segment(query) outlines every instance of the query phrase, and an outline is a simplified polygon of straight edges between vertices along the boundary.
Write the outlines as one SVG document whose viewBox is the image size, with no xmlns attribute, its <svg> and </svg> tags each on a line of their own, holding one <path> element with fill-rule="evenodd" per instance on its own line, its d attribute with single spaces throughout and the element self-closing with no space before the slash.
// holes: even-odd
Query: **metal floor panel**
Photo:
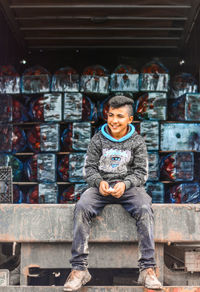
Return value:
<svg viewBox="0 0 200 292">
<path fill-rule="evenodd" d="M 156 290 L 144 289 L 143 287 L 139 286 L 86 286 L 79 290 L 81 292 L 141 292 L 146 291 L 144 292 L 150 291 L 154 291 Z M 55 292 L 63 292 L 63 287 L 48 286 L 8 286 L 6 287 L 0 287 L 0 292 L 50 292 L 48 291 Z M 188 286 L 176 286 L 170 287 L 172 286 L 166 286 L 168 287 L 163 287 L 162 291 L 169 292 L 200 292 L 200 287 Z M 157 290 L 160 291 L 162 290 Z"/>
<path fill-rule="evenodd" d="M 0 204 L 1 211 L 0 216 L 0 242 L 57 242 L 72 242 L 72 229 L 74 205 L 32 205 L 24 204 L 18 205 Z M 200 218 L 199 214 L 200 210 L 199 205 L 191 204 L 153 204 L 153 208 L 155 217 L 155 242 L 163 243 L 174 242 L 184 243 L 188 242 L 193 243 L 200 243 L 200 232 L 199 234 Z M 119 205 L 107 205 L 99 216 L 93 220 L 90 242 L 137 242 L 137 234 L 134 219 Z"/>
</svg>

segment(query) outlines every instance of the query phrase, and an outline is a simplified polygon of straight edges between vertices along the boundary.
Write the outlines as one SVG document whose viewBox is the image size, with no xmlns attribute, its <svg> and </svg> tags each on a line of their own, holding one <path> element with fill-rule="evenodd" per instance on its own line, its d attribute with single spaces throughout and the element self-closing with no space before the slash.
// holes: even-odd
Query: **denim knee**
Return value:
<svg viewBox="0 0 200 292">
<path fill-rule="evenodd" d="M 153 217 L 153 212 L 151 206 L 148 204 L 144 204 L 140 206 L 138 206 L 136 214 L 136 219 L 143 218 L 141 217 L 148 216 Z"/>
<path fill-rule="evenodd" d="M 75 210 L 78 211 L 83 211 L 87 210 L 87 204 L 83 203 L 85 202 L 80 200 L 76 203 Z"/>
<path fill-rule="evenodd" d="M 86 204 L 80 200 L 80 201 L 77 202 L 75 207 L 74 212 L 75 215 L 82 214 L 88 214 L 89 212 L 87 204 Z"/>
<path fill-rule="evenodd" d="M 88 203 L 84 201 L 80 201 L 82 200 L 78 201 L 75 207 L 74 213 L 74 217 L 76 218 L 81 217 L 83 221 L 84 220 L 91 222 L 91 220 L 95 215 L 93 211 L 91 209 Z"/>
</svg>

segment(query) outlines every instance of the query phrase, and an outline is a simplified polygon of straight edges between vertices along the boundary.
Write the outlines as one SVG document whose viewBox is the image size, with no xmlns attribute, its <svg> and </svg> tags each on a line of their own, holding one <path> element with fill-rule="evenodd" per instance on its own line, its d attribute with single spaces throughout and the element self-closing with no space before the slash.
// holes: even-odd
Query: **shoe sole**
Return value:
<svg viewBox="0 0 200 292">
<path fill-rule="evenodd" d="M 63 287 L 65 288 L 62 290 L 67 291 L 69 292 L 70 290 L 70 292 L 79 290 L 81 287 L 91 280 L 91 278 L 92 278 L 90 274 L 88 276 L 84 278 L 80 286 L 79 286 L 75 289 L 74 290 L 67 288 Z"/>
<path fill-rule="evenodd" d="M 145 288 L 153 290 L 162 290 L 163 289 L 162 285 L 161 287 L 156 287 L 148 286 L 149 285 L 145 286 Z"/>
<path fill-rule="evenodd" d="M 138 282 L 138 285 L 144 286 L 145 288 L 153 290 L 161 290 L 164 288 L 162 286 L 158 287 L 154 288 L 156 287 L 152 288 L 154 287 L 146 285 L 144 283 L 140 282 Z"/>
<path fill-rule="evenodd" d="M 90 274 L 88 274 L 88 277 L 84 278 L 84 281 L 83 279 L 82 285 L 84 285 L 92 279 L 90 278 L 92 278 Z"/>
</svg>

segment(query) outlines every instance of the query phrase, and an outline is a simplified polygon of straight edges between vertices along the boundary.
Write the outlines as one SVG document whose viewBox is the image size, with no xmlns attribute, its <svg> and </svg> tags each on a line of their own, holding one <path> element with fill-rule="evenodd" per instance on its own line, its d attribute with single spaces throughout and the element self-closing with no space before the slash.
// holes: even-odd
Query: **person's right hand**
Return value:
<svg viewBox="0 0 200 292">
<path fill-rule="evenodd" d="M 104 196 L 106 196 L 110 195 L 110 192 L 108 192 L 109 186 L 108 182 L 104 181 L 101 181 L 100 184 L 99 188 L 99 192 Z"/>
</svg>

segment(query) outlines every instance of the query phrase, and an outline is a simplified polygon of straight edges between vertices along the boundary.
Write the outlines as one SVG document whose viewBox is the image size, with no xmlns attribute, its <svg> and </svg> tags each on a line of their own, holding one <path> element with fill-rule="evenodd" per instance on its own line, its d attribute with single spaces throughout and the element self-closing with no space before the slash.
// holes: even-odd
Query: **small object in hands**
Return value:
<svg viewBox="0 0 200 292">
<path fill-rule="evenodd" d="M 111 187 L 107 190 L 110 192 L 113 192 L 114 190 L 115 189 Z"/>
</svg>

